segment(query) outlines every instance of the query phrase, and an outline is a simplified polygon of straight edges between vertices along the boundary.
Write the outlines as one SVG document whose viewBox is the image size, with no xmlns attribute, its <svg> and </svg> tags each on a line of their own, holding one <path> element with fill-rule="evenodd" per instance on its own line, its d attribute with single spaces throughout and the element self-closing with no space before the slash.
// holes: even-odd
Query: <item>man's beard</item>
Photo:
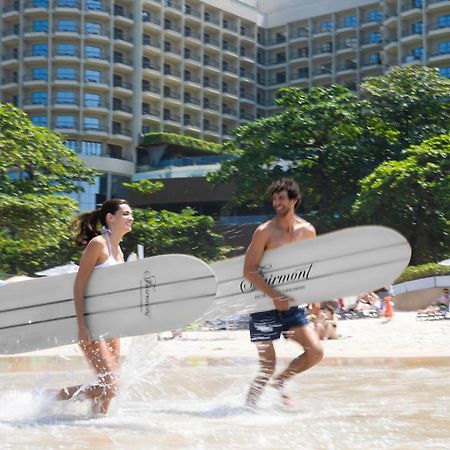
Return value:
<svg viewBox="0 0 450 450">
<path fill-rule="evenodd" d="M 277 216 L 280 217 L 284 217 L 288 215 L 290 210 L 286 207 L 284 207 L 280 210 L 276 211 Z"/>
</svg>

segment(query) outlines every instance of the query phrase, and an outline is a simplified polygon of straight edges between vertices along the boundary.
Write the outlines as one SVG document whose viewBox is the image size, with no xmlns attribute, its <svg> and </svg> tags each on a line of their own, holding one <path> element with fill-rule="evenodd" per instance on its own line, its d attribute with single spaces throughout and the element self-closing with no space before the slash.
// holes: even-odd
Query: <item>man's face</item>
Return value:
<svg viewBox="0 0 450 450">
<path fill-rule="evenodd" d="M 291 211 L 295 211 L 295 206 L 297 199 L 289 199 L 287 191 L 284 190 L 279 192 L 275 192 L 272 197 L 272 202 L 274 210 L 279 217 L 283 217 L 287 215 Z"/>
</svg>

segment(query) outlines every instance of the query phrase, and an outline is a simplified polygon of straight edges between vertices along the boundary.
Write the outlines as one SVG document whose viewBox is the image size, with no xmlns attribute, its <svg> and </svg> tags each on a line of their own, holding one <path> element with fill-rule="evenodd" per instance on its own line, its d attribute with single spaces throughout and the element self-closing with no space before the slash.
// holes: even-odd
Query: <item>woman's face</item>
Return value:
<svg viewBox="0 0 450 450">
<path fill-rule="evenodd" d="M 121 204 L 115 214 L 108 214 L 109 218 L 109 226 L 110 228 L 122 233 L 125 234 L 131 231 L 133 220 L 132 211 L 129 205 L 125 204 Z"/>
</svg>

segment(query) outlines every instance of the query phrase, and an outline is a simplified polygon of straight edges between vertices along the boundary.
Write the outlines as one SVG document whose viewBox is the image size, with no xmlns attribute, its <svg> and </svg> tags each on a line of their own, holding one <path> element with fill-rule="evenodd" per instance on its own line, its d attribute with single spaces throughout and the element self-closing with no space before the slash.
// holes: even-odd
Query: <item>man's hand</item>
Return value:
<svg viewBox="0 0 450 450">
<path fill-rule="evenodd" d="M 272 299 L 276 310 L 279 311 L 287 311 L 291 308 L 290 302 L 293 302 L 294 300 L 292 297 L 284 295 L 280 294 L 282 295 L 276 297 Z"/>
</svg>

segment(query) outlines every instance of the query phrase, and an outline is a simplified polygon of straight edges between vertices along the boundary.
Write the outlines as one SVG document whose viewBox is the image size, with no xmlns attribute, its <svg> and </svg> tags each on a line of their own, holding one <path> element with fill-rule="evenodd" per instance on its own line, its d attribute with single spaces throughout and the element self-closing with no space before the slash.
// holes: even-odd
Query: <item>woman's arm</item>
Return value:
<svg viewBox="0 0 450 450">
<path fill-rule="evenodd" d="M 96 239 L 90 241 L 82 255 L 80 260 L 79 269 L 75 281 L 73 290 L 76 315 L 78 326 L 78 338 L 80 343 L 89 344 L 91 341 L 91 337 L 84 318 L 84 301 L 85 289 L 99 259 L 102 254 L 104 245 Z"/>
</svg>

